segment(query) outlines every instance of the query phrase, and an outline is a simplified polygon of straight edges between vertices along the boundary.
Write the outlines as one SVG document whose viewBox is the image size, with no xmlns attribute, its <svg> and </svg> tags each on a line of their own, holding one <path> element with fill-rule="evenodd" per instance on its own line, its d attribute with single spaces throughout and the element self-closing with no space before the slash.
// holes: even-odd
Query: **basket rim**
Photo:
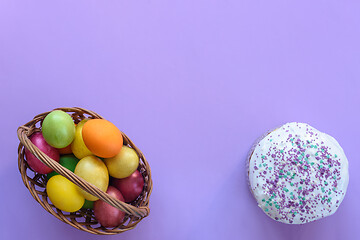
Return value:
<svg viewBox="0 0 360 240">
<path fill-rule="evenodd" d="M 104 119 L 103 117 L 92 111 L 77 107 L 71 108 L 56 108 L 51 111 L 45 112 L 37 115 L 30 121 L 17 129 L 17 134 L 20 141 L 19 148 L 19 155 L 20 153 L 20 149 L 25 148 L 27 149 L 43 163 L 50 168 L 66 178 L 73 183 L 87 192 L 95 196 L 114 207 L 128 214 L 142 219 L 150 214 L 150 210 L 148 206 L 149 200 L 152 190 L 152 183 L 150 166 L 142 153 L 128 137 L 125 133 L 121 132 L 124 139 L 137 153 L 144 163 L 145 166 L 148 173 L 148 179 L 147 184 L 150 184 L 148 193 L 147 191 L 146 201 L 143 200 L 138 207 L 132 205 L 121 201 L 104 192 L 92 184 L 86 181 L 61 165 L 57 161 L 53 160 L 40 150 L 30 141 L 29 137 L 34 131 L 34 127 L 37 122 L 41 122 L 45 117 L 49 113 L 56 110 L 61 110 L 65 112 L 84 113 L 98 119 Z M 20 160 L 19 163 L 19 169 L 22 174 L 20 167 Z M 26 179 L 23 177 L 24 184 Z M 129 228 L 130 231 L 134 226 Z"/>
</svg>

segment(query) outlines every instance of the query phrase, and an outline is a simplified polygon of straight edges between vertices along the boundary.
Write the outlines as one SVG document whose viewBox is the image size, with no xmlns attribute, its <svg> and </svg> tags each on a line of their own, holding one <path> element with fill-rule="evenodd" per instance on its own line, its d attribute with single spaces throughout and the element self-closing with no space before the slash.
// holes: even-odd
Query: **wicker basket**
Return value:
<svg viewBox="0 0 360 240">
<path fill-rule="evenodd" d="M 138 198 L 129 204 L 123 202 L 116 199 L 79 177 L 50 158 L 41 151 L 27 138 L 33 133 L 41 130 L 41 124 L 44 119 L 51 111 L 36 115 L 33 120 L 18 128 L 17 133 L 20 143 L 18 149 L 18 166 L 24 183 L 36 201 L 47 211 L 62 221 L 78 229 L 94 234 L 108 235 L 117 234 L 132 229 L 145 217 L 149 215 L 149 199 L 152 189 L 151 171 L 148 163 L 142 153 L 127 136 L 123 133 L 124 144 L 134 149 L 140 158 L 140 161 L 138 169 L 143 176 L 145 182 L 143 191 Z M 59 210 L 50 202 L 46 192 L 46 184 L 47 180 L 45 175 L 34 172 L 28 165 L 24 157 L 25 147 L 40 160 L 46 165 L 89 193 L 97 197 L 111 205 L 126 213 L 122 224 L 114 228 L 106 228 L 100 225 L 96 220 L 92 209 L 82 210 L 70 213 Z M 53 110 L 61 110 L 69 113 L 76 124 L 85 118 L 98 118 L 102 119 L 102 117 L 94 112 L 84 109 L 75 107 L 73 108 L 58 108 Z"/>
</svg>

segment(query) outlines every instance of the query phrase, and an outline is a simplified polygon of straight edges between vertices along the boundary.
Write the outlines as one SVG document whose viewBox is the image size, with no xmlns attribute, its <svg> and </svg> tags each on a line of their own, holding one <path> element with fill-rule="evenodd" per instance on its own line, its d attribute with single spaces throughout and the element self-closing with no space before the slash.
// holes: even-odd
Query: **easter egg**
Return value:
<svg viewBox="0 0 360 240">
<path fill-rule="evenodd" d="M 76 166 L 74 173 L 88 182 L 94 185 L 104 192 L 107 190 L 109 182 L 109 176 L 108 171 L 105 164 L 104 165 L 103 161 L 98 158 L 94 156 L 88 156 L 81 159 Z M 88 193 L 79 187 L 78 188 L 78 189 L 86 199 L 90 201 L 94 201 L 98 199 L 98 198 Z"/>
<path fill-rule="evenodd" d="M 61 155 L 70 154 L 72 153 L 71 144 L 66 147 L 64 148 L 59 148 L 58 150 Z"/>
<path fill-rule="evenodd" d="M 121 224 L 124 218 L 125 214 L 125 213 L 118 209 L 101 200 L 99 200 L 94 203 L 94 215 L 96 220 L 104 227 L 109 227 L 107 228 L 115 227 Z M 107 193 L 111 196 L 121 201 L 125 201 L 120 191 L 115 188 L 116 187 L 109 186 Z"/>
<path fill-rule="evenodd" d="M 82 130 L 82 134 L 84 142 L 87 147 L 94 155 L 105 158 L 109 158 L 114 156 L 119 153 L 119 152 L 122 147 L 123 143 L 123 139 L 120 131 L 115 125 L 108 121 L 104 119 L 91 119 L 85 123 Z"/>
<path fill-rule="evenodd" d="M 69 145 L 63 148 L 59 148 L 58 150 L 61 155 L 72 154 L 71 144 L 69 144 Z M 75 126 L 76 128 L 76 123 Z"/>
<path fill-rule="evenodd" d="M 30 141 L 44 153 L 52 159 L 56 161 L 59 161 L 59 154 L 58 150 L 48 144 L 45 140 L 41 132 L 35 132 L 37 133 L 33 133 L 30 137 Z M 25 147 L 25 155 L 27 162 L 31 169 L 32 169 L 36 172 L 42 174 L 46 174 L 52 172 L 53 170 L 44 164 L 27 149 Z"/>
<path fill-rule="evenodd" d="M 74 155 L 62 155 L 59 160 L 60 165 L 61 165 L 66 168 L 73 172 L 74 172 L 76 166 L 79 161 Z M 58 175 L 58 173 L 54 171 L 48 174 L 47 175 L 47 179 L 49 179 L 53 176 Z"/>
<path fill-rule="evenodd" d="M 110 176 L 114 177 L 115 178 L 125 178 L 129 176 L 138 168 L 139 162 L 139 157 L 135 151 L 135 150 L 129 147 L 125 146 L 123 146 L 120 151 L 117 155 L 111 158 L 106 158 L 104 161 L 108 169 Z"/>
<path fill-rule="evenodd" d="M 142 174 L 137 170 L 128 177 L 121 179 L 115 179 L 112 181 L 112 185 L 118 189 L 122 194 L 125 200 L 125 202 L 131 202 L 135 200 L 142 192 L 143 191 L 144 181 Z"/>
<path fill-rule="evenodd" d="M 75 136 L 73 141 L 71 144 L 71 148 L 74 155 L 79 159 L 81 159 L 87 156 L 93 155 L 93 154 L 86 146 L 83 140 L 82 134 L 82 130 L 84 125 L 88 120 L 89 119 L 85 119 L 83 120 L 77 124 L 75 131 Z"/>
<path fill-rule="evenodd" d="M 63 148 L 69 145 L 73 141 L 75 134 L 75 126 L 73 121 L 69 114 L 68 114 L 63 111 L 59 110 L 55 110 L 48 114 L 45 118 L 42 124 L 42 132 L 45 139 L 48 144 L 56 148 Z"/>
<path fill-rule="evenodd" d="M 83 204 L 82 209 L 93 209 L 94 203 L 94 201 L 90 201 L 85 199 L 84 206 Z"/>
<path fill-rule="evenodd" d="M 77 190 L 77 186 L 61 175 L 57 175 L 50 178 L 46 185 L 47 194 L 50 200 L 54 205 L 54 206 L 63 211 L 70 212 L 74 212 L 80 209 L 83 205 L 85 200 L 81 193 Z"/>
</svg>

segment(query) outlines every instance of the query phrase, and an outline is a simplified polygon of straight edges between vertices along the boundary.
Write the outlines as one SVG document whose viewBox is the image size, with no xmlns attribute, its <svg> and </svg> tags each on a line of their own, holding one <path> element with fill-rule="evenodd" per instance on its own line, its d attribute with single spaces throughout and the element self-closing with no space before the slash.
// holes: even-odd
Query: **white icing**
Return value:
<svg viewBox="0 0 360 240">
<path fill-rule="evenodd" d="M 257 201 L 259 207 L 270 217 L 283 223 L 300 224 L 313 221 L 334 214 L 341 203 L 345 195 L 349 181 L 348 168 L 348 161 L 343 150 L 334 138 L 313 128 L 307 124 L 292 122 L 284 125 L 268 134 L 256 144 L 249 161 L 249 183 L 252 192 Z"/>
</svg>

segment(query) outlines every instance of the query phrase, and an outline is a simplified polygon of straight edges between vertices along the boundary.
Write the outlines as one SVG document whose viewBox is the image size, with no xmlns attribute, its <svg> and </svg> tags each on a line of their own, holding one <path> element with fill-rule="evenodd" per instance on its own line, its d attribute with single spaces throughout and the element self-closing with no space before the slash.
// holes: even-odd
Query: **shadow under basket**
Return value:
<svg viewBox="0 0 360 240">
<path fill-rule="evenodd" d="M 20 143 L 18 149 L 18 165 L 21 176 L 24 183 L 36 201 L 47 211 L 62 221 L 80 230 L 94 234 L 105 235 L 111 235 L 121 233 L 135 228 L 138 223 L 149 214 L 149 200 L 152 189 L 151 171 L 148 163 L 142 153 L 126 135 L 122 133 L 124 144 L 134 149 L 139 156 L 140 160 L 138 169 L 144 178 L 144 187 L 142 192 L 136 200 L 128 204 L 118 200 L 77 176 L 72 172 L 50 158 L 36 147 L 29 139 L 30 135 L 41 130 L 42 121 L 51 111 L 36 115 L 33 120 L 18 128 L 17 133 Z M 94 211 L 91 209 L 80 209 L 79 211 L 70 213 L 62 211 L 54 206 L 50 201 L 46 192 L 46 186 L 47 180 L 46 175 L 36 173 L 29 167 L 24 156 L 25 147 L 42 162 L 46 165 L 78 186 L 93 195 L 124 212 L 125 216 L 124 221 L 118 226 L 114 228 L 105 228 L 98 223 L 94 216 Z M 85 109 L 75 107 L 73 108 L 58 108 L 53 110 L 61 110 L 70 114 L 76 124 L 85 118 L 96 119 L 102 119 L 102 117 L 96 113 Z"/>
</svg>

